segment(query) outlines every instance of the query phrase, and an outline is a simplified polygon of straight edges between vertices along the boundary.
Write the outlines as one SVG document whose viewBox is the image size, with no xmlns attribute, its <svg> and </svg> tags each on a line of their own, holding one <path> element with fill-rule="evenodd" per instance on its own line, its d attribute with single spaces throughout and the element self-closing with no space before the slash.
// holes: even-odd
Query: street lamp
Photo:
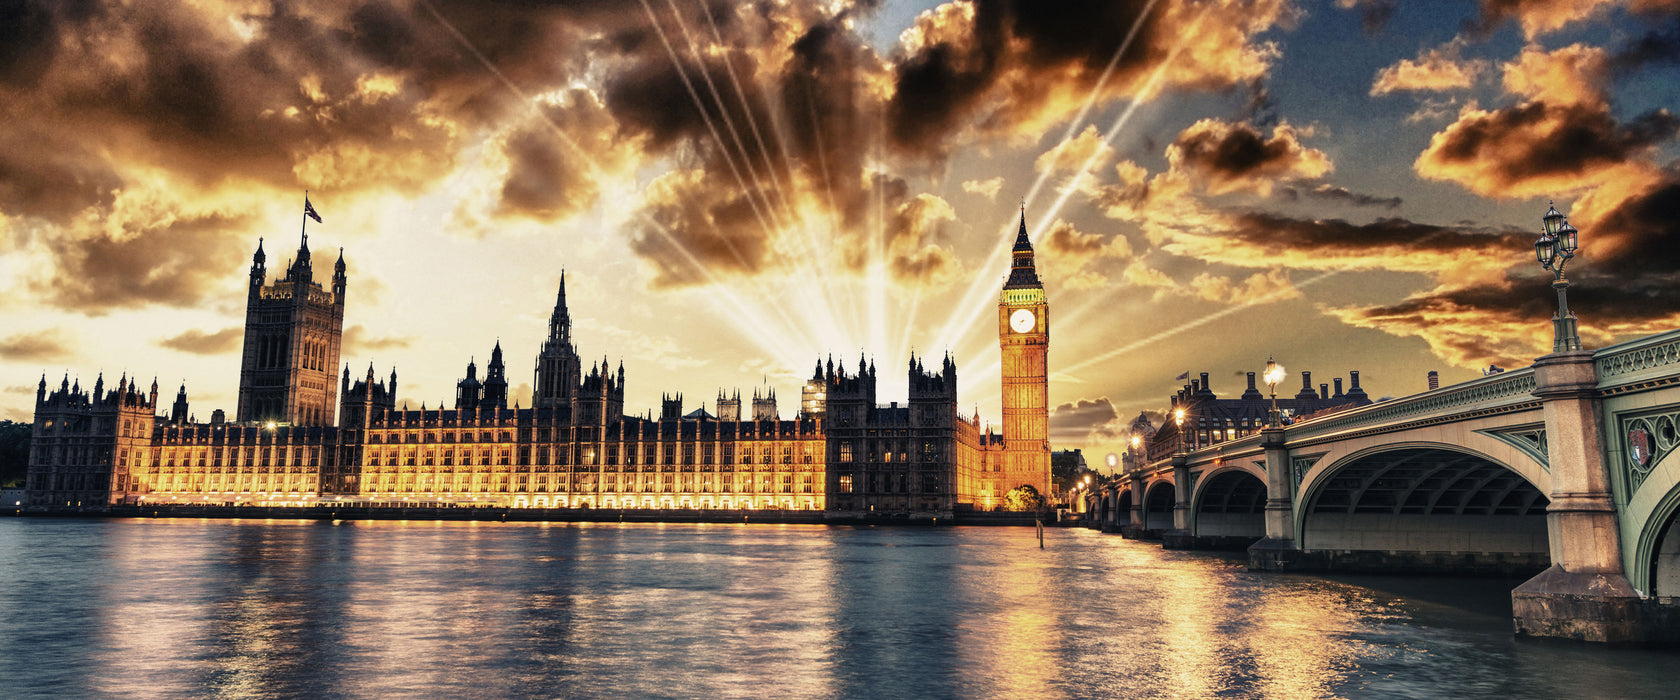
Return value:
<svg viewBox="0 0 1680 700">
<path fill-rule="evenodd" d="M 1574 256 L 1578 248 L 1578 230 L 1568 223 L 1566 216 L 1558 212 L 1549 202 L 1549 210 L 1543 217 L 1543 227 L 1541 237 L 1535 242 L 1536 258 L 1543 268 L 1554 273 L 1553 287 L 1558 293 L 1558 310 L 1553 319 L 1554 327 L 1553 353 L 1583 350 L 1577 330 L 1577 317 L 1568 310 L 1566 292 L 1570 284 L 1565 275 L 1565 266 Z"/>
<path fill-rule="evenodd" d="M 1178 432 L 1178 451 L 1182 454 L 1185 450 L 1185 439 L 1184 428 L 1185 410 L 1182 408 L 1177 408 L 1174 412 L 1175 425 Z"/>
<path fill-rule="evenodd" d="M 1277 406 L 1275 388 L 1286 376 L 1284 367 L 1276 363 L 1270 356 L 1263 376 L 1270 389 L 1271 395 L 1271 407 L 1268 418 L 1268 426 L 1272 428 L 1280 427 L 1280 414 Z"/>
</svg>

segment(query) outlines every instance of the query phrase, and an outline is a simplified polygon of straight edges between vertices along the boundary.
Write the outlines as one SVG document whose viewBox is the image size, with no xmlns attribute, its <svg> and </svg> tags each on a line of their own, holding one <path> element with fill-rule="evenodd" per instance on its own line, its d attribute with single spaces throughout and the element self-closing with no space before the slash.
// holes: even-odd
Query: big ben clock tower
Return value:
<svg viewBox="0 0 1680 700">
<path fill-rule="evenodd" d="M 1025 226 L 1023 210 L 1019 231 L 1012 252 L 1012 270 L 1000 294 L 998 319 L 1002 361 L 1002 390 L 1004 451 L 1002 487 L 1005 491 L 1029 483 L 1046 497 L 1050 497 L 1051 464 L 1048 431 L 1047 355 L 1048 347 L 1048 307 L 1042 284 L 1035 271 L 1033 251 Z"/>
</svg>

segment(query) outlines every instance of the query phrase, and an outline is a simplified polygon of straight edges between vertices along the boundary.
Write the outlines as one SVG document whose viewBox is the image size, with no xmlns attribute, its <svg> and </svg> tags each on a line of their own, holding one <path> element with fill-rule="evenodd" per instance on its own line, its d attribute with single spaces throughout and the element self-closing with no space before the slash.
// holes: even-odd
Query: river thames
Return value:
<svg viewBox="0 0 1680 700">
<path fill-rule="evenodd" d="M 1085 530 L 1049 530 L 1043 551 L 1030 528 L 857 528 L 785 525 L 637 525 L 6 518 L 0 529 L 0 697 L 419 698 L 423 697 L 1074 698 L 1156 697 L 1673 698 L 1676 654 L 1513 639 L 1507 581 L 1250 574 L 1237 556 L 1178 552 Z"/>
</svg>

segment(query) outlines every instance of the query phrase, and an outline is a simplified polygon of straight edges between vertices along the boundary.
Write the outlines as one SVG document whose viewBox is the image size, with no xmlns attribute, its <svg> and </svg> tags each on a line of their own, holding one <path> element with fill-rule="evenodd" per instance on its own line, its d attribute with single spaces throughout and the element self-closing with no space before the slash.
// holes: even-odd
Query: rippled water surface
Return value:
<svg viewBox="0 0 1680 700">
<path fill-rule="evenodd" d="M 637 525 L 179 520 L 76 520 L 0 519 L 0 697 L 750 697 L 754 698 L 1147 697 L 1659 698 L 1680 692 L 1670 670 L 1678 654 L 1516 640 L 1510 635 L 1508 581 L 1250 575 L 1235 556 L 1177 552 L 1084 530 L 1050 530 L 1043 551 L 1028 528 L 855 528 L 761 525 Z"/>
</svg>

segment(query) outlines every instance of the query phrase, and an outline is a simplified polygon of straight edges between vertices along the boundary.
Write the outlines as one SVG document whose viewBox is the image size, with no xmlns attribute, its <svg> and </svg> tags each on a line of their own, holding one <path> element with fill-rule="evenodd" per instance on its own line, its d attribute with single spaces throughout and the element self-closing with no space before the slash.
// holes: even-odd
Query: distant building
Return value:
<svg viewBox="0 0 1680 700">
<path fill-rule="evenodd" d="M 1245 436 L 1258 431 L 1266 425 L 1272 404 L 1272 399 L 1257 389 L 1255 372 L 1247 372 L 1247 388 L 1238 398 L 1220 399 L 1211 389 L 1208 373 L 1203 372 L 1171 397 L 1167 418 L 1148 439 L 1145 460 L 1151 462 L 1168 457 L 1179 449 L 1192 450 Z M 1333 379 L 1333 393 L 1330 384 L 1323 384 L 1315 391 L 1312 385 L 1312 372 L 1301 372 L 1302 386 L 1294 396 L 1279 396 L 1276 400 L 1277 408 L 1289 420 L 1300 420 L 1318 413 L 1366 405 L 1373 403 L 1359 384 L 1359 371 L 1350 372 L 1349 387 L 1344 394 L 1342 378 Z M 1185 411 L 1185 424 L 1182 435 L 1173 417 L 1179 408 Z"/>
</svg>

